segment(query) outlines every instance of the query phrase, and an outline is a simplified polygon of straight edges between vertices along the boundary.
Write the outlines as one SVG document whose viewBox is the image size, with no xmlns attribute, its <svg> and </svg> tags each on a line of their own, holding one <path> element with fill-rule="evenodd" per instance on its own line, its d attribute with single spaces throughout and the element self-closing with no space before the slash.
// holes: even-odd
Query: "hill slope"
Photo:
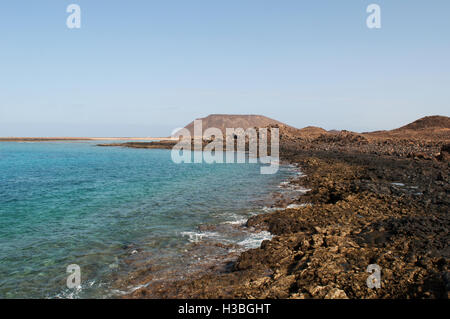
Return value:
<svg viewBox="0 0 450 319">
<path fill-rule="evenodd" d="M 439 116 L 435 115 L 437 116 L 429 116 L 421 118 L 411 123 L 401 127 L 393 131 L 408 130 L 419 130 L 435 128 L 445 128 L 450 129 L 450 118 L 445 116 Z"/>
<path fill-rule="evenodd" d="M 241 128 L 246 129 L 254 127 L 258 128 L 271 127 L 279 127 L 281 135 L 286 139 L 293 140 L 302 139 L 311 140 L 321 137 L 336 138 L 336 134 L 340 136 L 342 132 L 338 131 L 334 133 L 330 132 L 318 127 L 309 126 L 301 129 L 294 128 L 279 121 L 260 115 L 240 115 L 218 114 L 212 114 L 199 120 L 202 120 L 203 131 L 212 127 L 219 128 L 224 134 L 227 128 Z M 450 139 L 450 118 L 446 116 L 427 116 L 396 129 L 384 131 L 367 132 L 359 134 L 355 133 L 356 135 L 370 139 L 388 139 L 392 138 L 422 140 L 444 140 L 446 141 Z M 192 136 L 194 136 L 194 122 L 191 122 L 185 127 L 190 131 Z M 343 134 L 347 136 L 350 132 Z"/>
<path fill-rule="evenodd" d="M 280 122 L 270 118 L 260 115 L 236 115 L 216 114 L 212 114 L 206 117 L 198 119 L 202 121 L 202 127 L 204 132 L 208 128 L 214 127 L 220 129 L 225 134 L 227 128 L 241 128 L 245 129 L 254 127 L 261 128 L 278 125 L 288 127 L 290 127 Z M 190 123 L 185 127 L 191 132 L 191 135 L 194 135 L 194 121 Z"/>
<path fill-rule="evenodd" d="M 378 131 L 363 134 L 369 137 L 382 138 L 392 138 L 433 140 L 450 140 L 450 118 L 446 116 L 427 116 L 399 128 L 387 131 Z"/>
</svg>

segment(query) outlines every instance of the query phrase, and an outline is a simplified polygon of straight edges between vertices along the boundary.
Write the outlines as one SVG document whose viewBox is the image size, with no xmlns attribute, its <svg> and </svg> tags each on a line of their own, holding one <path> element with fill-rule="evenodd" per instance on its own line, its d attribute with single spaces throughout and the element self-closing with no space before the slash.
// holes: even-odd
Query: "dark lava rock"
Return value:
<svg viewBox="0 0 450 319">
<path fill-rule="evenodd" d="M 280 210 L 250 218 L 247 223 L 248 227 L 268 230 L 275 236 L 272 240 L 263 242 L 260 247 L 243 252 L 225 271 L 213 273 L 209 272 L 183 280 L 161 282 L 138 290 L 128 297 L 135 298 L 377 298 L 448 298 L 450 290 L 449 248 L 450 236 L 450 189 L 449 185 L 450 167 L 444 160 L 448 158 L 449 145 L 436 142 L 404 140 L 369 140 L 364 136 L 349 131 L 336 134 L 319 136 L 313 143 L 301 138 L 295 139 L 291 136 L 281 144 L 282 158 L 298 165 L 306 175 L 298 180 L 299 184 L 312 190 L 304 195 L 299 194 L 292 202 L 312 204 L 302 207 Z M 366 268 L 374 263 L 381 268 L 381 289 L 370 289 L 366 282 L 369 275 Z M 439 162 L 433 156 L 439 152 Z"/>
</svg>

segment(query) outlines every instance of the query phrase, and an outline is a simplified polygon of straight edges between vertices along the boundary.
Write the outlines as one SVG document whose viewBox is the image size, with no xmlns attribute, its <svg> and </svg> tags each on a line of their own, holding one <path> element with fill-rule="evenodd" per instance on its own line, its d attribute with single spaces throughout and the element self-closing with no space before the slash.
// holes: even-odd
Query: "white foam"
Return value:
<svg viewBox="0 0 450 319">
<path fill-rule="evenodd" d="M 302 203 L 304 204 L 291 204 L 286 207 L 288 209 L 295 209 L 302 208 L 307 206 L 311 206 L 311 204 L 306 204 Z"/>
<path fill-rule="evenodd" d="M 305 194 L 310 191 L 312 190 L 310 189 L 309 189 L 302 187 L 298 187 L 300 188 L 297 188 L 294 190 L 302 193 Z"/>
<path fill-rule="evenodd" d="M 276 187 L 283 189 L 289 190 L 292 191 L 300 192 L 304 194 L 305 194 L 311 190 L 312 189 L 308 189 L 299 185 L 293 184 L 289 181 L 283 181 Z"/>
<path fill-rule="evenodd" d="M 215 232 L 198 232 L 186 231 L 179 233 L 184 237 L 188 237 L 188 241 L 193 243 L 197 243 L 203 240 L 203 238 L 219 237 L 219 234 Z"/>
<path fill-rule="evenodd" d="M 264 240 L 269 240 L 273 238 L 272 234 L 270 232 L 266 231 L 260 231 L 262 232 L 255 233 L 251 233 L 249 237 L 242 241 L 238 242 L 238 245 L 242 246 L 247 249 L 258 248 Z"/>
<path fill-rule="evenodd" d="M 396 183 L 390 183 L 395 186 L 399 186 L 402 187 L 406 185 L 402 183 L 398 183 L 394 182 Z"/>
<path fill-rule="evenodd" d="M 239 220 L 229 221 L 224 222 L 224 224 L 237 225 L 244 225 L 247 221 L 247 219 L 237 219 Z"/>
<path fill-rule="evenodd" d="M 80 296 L 81 292 L 85 289 L 93 286 L 96 282 L 96 280 L 90 280 L 88 281 L 87 281 L 83 284 L 81 286 L 77 287 L 71 289 L 67 288 L 62 291 L 54 296 L 54 298 L 59 299 L 76 299 L 80 298 Z"/>
<path fill-rule="evenodd" d="M 264 212 L 272 212 L 280 210 L 281 210 L 285 209 L 281 207 L 263 207 L 262 210 Z"/>
<path fill-rule="evenodd" d="M 111 292 L 110 296 L 121 295 L 127 295 L 132 293 L 139 289 L 143 288 L 147 288 L 145 287 L 149 286 L 150 282 L 148 283 L 139 285 L 132 287 L 134 286 L 129 286 L 127 291 L 115 289 L 111 290 Z"/>
</svg>

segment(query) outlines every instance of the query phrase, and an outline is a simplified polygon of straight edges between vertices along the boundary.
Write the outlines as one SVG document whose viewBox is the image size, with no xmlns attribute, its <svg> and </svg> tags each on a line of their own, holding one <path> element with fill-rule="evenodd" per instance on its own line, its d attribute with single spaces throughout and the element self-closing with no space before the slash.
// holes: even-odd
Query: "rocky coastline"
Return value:
<svg viewBox="0 0 450 319">
<path fill-rule="evenodd" d="M 263 241 L 259 248 L 245 251 L 222 267 L 217 266 L 215 272 L 210 271 L 187 279 L 161 282 L 135 291 L 125 298 L 357 298 L 450 298 L 449 242 L 450 170 L 448 137 L 436 140 L 364 136 L 349 132 L 317 137 L 311 140 L 288 133 L 280 135 L 281 158 L 300 168 L 303 174 L 290 181 L 289 185 L 310 189 L 292 198 L 279 198 L 277 205 L 284 208 L 249 218 L 245 226 L 268 231 L 275 236 L 272 240 Z M 373 290 L 367 286 L 367 266 L 377 264 L 381 269 L 381 287 Z"/>
</svg>

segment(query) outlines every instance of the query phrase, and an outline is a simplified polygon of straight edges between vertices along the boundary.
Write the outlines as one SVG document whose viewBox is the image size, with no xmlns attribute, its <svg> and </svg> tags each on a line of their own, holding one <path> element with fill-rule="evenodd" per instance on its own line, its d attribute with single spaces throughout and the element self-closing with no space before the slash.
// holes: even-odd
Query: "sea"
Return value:
<svg viewBox="0 0 450 319">
<path fill-rule="evenodd" d="M 272 238 L 268 232 L 248 229 L 244 224 L 249 217 L 265 212 L 272 193 L 278 191 L 281 183 L 297 172 L 290 166 L 281 166 L 277 174 L 265 175 L 260 173 L 261 164 L 242 163 L 222 164 L 176 164 L 171 159 L 171 150 L 155 149 L 140 149 L 97 146 L 98 141 L 65 142 L 0 142 L 0 298 L 114 298 L 130 293 L 144 284 L 186 276 L 198 270 L 198 265 L 214 262 L 221 256 L 258 247 L 263 240 Z M 79 266 L 80 284 L 73 288 L 67 285 L 68 279 L 73 273 L 69 265 Z M 142 273 L 150 281 L 139 286 L 126 279 Z"/>
</svg>

